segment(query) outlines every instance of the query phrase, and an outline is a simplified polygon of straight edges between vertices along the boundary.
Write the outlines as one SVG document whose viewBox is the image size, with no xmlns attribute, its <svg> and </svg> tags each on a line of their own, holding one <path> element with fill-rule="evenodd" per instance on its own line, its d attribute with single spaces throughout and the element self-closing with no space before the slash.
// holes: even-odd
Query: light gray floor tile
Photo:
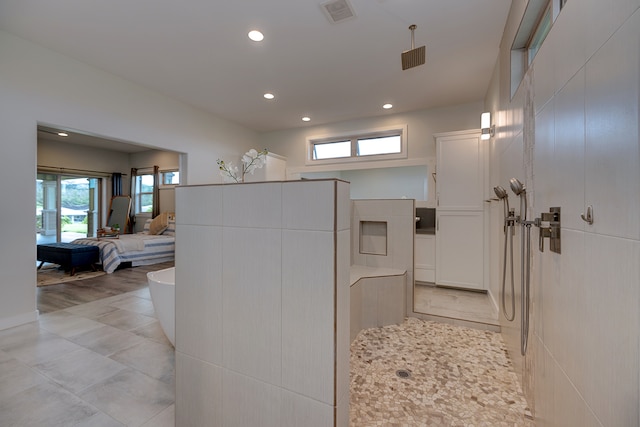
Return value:
<svg viewBox="0 0 640 427">
<path fill-rule="evenodd" d="M 6 398 L 21 392 L 35 385 L 46 383 L 47 379 L 19 361 L 13 358 L 6 358 L 2 357 L 0 360 L 0 401 Z"/>
<path fill-rule="evenodd" d="M 175 427 L 175 403 L 161 412 L 161 413 L 154 417 L 146 423 L 145 423 L 143 427 Z"/>
<path fill-rule="evenodd" d="M 95 329 L 79 335 L 69 338 L 69 340 L 79 345 L 102 355 L 107 356 L 142 342 L 144 338 L 133 333 L 129 332 L 104 324 L 101 328 Z"/>
<path fill-rule="evenodd" d="M 140 426 L 159 413 L 174 403 L 174 390 L 173 386 L 131 369 L 127 369 L 101 383 L 95 385 L 83 392 L 84 399 L 117 420 L 129 426 Z"/>
<path fill-rule="evenodd" d="M 155 317 L 154 307 L 152 301 L 148 299 L 146 299 L 131 295 L 127 295 L 126 297 L 118 301 L 114 302 L 108 305 L 125 310 L 141 314 L 152 317 Z"/>
<path fill-rule="evenodd" d="M 113 376 L 127 367 L 115 361 L 86 349 L 80 349 L 48 362 L 36 365 L 34 369 L 68 390 L 75 393 Z"/>
<path fill-rule="evenodd" d="M 133 295 L 142 298 L 146 299 L 151 300 L 151 297 L 150 292 L 148 287 L 146 287 L 141 289 L 127 293 L 130 295 Z"/>
<path fill-rule="evenodd" d="M 63 338 L 51 333 L 29 325 L 24 325 L 28 328 L 13 328 L 12 333 L 0 337 L 0 349 L 14 357 L 20 361 L 30 366 L 52 360 L 65 354 L 81 349 L 81 347 Z"/>
<path fill-rule="evenodd" d="M 144 373 L 156 379 L 170 384 L 174 384 L 175 359 L 175 352 L 173 346 L 158 343 L 148 340 L 144 340 L 143 342 L 127 349 L 111 355 L 110 358 Z"/>
<path fill-rule="evenodd" d="M 439 316 L 468 321 L 499 325 L 498 313 L 489 298 L 488 294 L 484 293 L 438 287 L 431 285 L 416 284 L 414 291 L 414 308 L 416 312 L 430 315 Z"/>
<path fill-rule="evenodd" d="M 101 300 L 89 303 L 77 305 L 63 310 L 65 312 L 73 314 L 77 316 L 85 317 L 94 320 L 101 316 L 112 312 L 118 310 L 119 308 L 100 303 Z"/>
<path fill-rule="evenodd" d="M 78 316 L 62 311 L 57 311 L 40 316 L 39 323 L 41 328 L 64 338 L 76 335 L 101 327 L 102 324 L 93 320 Z"/>
<path fill-rule="evenodd" d="M 124 427 L 125 425 L 111 417 L 102 412 L 99 412 L 91 417 L 82 421 L 78 424 L 77 424 L 72 427 Z"/>
<path fill-rule="evenodd" d="M 62 427 L 73 426 L 93 416 L 98 412 L 96 408 L 63 389 L 51 383 L 45 383 L 34 386 L 0 402 L 0 425 L 4 426 L 35 427 Z"/>
<path fill-rule="evenodd" d="M 152 340 L 159 343 L 171 346 L 171 344 L 164 333 L 160 324 L 159 321 L 155 321 L 144 326 L 131 330 L 131 332 L 142 337 Z"/>
<path fill-rule="evenodd" d="M 125 310 L 118 310 L 104 315 L 97 318 L 97 321 L 117 328 L 123 330 L 128 331 L 135 329 L 153 322 L 155 318 L 137 313 L 135 313 Z"/>
</svg>

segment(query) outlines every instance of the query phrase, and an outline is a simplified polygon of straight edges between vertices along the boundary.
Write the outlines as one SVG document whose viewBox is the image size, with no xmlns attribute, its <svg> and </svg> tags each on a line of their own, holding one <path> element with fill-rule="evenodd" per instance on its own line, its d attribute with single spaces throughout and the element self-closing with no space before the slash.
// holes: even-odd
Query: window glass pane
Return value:
<svg viewBox="0 0 640 427">
<path fill-rule="evenodd" d="M 140 208 L 139 212 L 152 212 L 153 194 L 143 193 L 144 194 L 140 194 Z"/>
<path fill-rule="evenodd" d="M 313 159 L 316 160 L 336 158 L 347 157 L 351 156 L 351 140 L 347 140 L 343 141 L 328 143 L 322 143 L 314 144 L 313 151 Z"/>
<path fill-rule="evenodd" d="M 401 153 L 401 139 L 400 135 L 396 135 L 392 136 L 362 139 L 358 139 L 358 155 L 362 156 L 384 154 L 397 153 Z"/>
<path fill-rule="evenodd" d="M 142 176 L 138 176 L 139 182 L 139 191 L 142 192 L 152 192 L 154 187 L 153 186 L 154 182 L 153 175 L 140 175 Z"/>
<path fill-rule="evenodd" d="M 162 184 L 165 185 L 178 185 L 179 183 L 179 172 L 177 171 L 166 171 L 162 173 Z"/>
<path fill-rule="evenodd" d="M 550 5 L 546 10 L 541 20 L 535 30 L 528 47 L 528 62 L 530 66 L 534 58 L 538 51 L 551 28 L 552 20 L 551 14 L 552 10 Z"/>
</svg>

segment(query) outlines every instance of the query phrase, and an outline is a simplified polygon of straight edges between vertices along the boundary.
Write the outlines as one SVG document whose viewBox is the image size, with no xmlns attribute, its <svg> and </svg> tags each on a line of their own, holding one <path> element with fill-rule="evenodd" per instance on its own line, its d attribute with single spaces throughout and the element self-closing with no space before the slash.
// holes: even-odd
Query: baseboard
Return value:
<svg viewBox="0 0 640 427">
<path fill-rule="evenodd" d="M 19 326 L 30 322 L 37 321 L 39 313 L 38 310 L 33 310 L 35 311 L 20 314 L 15 316 L 0 318 L 0 330 L 8 329 L 14 327 Z"/>
</svg>

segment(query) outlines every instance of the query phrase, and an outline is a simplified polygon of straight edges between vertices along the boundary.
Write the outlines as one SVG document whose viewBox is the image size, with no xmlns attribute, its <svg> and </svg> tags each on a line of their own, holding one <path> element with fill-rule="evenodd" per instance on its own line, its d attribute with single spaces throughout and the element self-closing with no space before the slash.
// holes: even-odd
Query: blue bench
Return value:
<svg viewBox="0 0 640 427">
<path fill-rule="evenodd" d="M 77 267 L 90 265 L 95 272 L 96 269 L 95 264 L 99 259 L 99 248 L 96 246 L 81 245 L 77 244 L 58 242 L 60 243 L 43 244 L 37 245 L 37 260 L 41 262 L 37 269 L 40 269 L 45 262 L 57 264 L 63 267 L 66 271 L 70 270 L 70 276 L 74 275 Z"/>
</svg>

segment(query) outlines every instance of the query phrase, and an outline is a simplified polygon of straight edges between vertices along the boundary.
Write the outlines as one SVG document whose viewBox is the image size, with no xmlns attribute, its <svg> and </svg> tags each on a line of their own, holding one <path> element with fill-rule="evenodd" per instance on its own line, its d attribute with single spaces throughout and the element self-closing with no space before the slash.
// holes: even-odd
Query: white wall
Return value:
<svg viewBox="0 0 640 427">
<path fill-rule="evenodd" d="M 496 116 L 497 134 L 492 143 L 492 185 L 500 184 L 508 189 L 508 179 L 515 176 L 526 183 L 528 193 L 530 219 L 556 205 L 562 208 L 562 253 L 539 252 L 537 246 L 538 229 L 532 230 L 531 330 L 526 358 L 519 357 L 519 314 L 512 324 L 501 318 L 503 334 L 520 375 L 529 404 L 534 412 L 537 426 L 636 426 L 640 424 L 640 261 L 640 139 L 638 129 L 640 97 L 640 0 L 615 0 L 608 2 L 568 1 L 535 59 L 532 69 L 512 101 L 509 95 L 509 48 L 527 2 L 514 2 L 502 43 L 500 59 L 487 100 L 487 106 Z M 590 226 L 579 218 L 589 204 L 594 206 L 595 222 Z M 492 257 L 502 257 L 501 249 L 492 244 Z M 493 220 L 493 234 L 498 233 L 499 220 Z M 511 192 L 512 203 L 518 212 L 517 200 Z M 501 210 L 494 209 L 494 215 L 502 215 Z"/>
<path fill-rule="evenodd" d="M 2 216 L 4 220 L 0 225 L 0 269 L 3 273 L 0 292 L 0 330 L 35 319 L 36 314 L 35 291 L 35 232 L 34 217 L 25 213 L 35 212 L 35 184 L 37 149 L 37 123 L 64 127 L 118 140 L 127 141 L 153 147 L 187 153 L 188 167 L 185 177 L 190 184 L 220 182 L 215 161 L 218 157 L 240 157 L 241 153 L 256 145 L 257 137 L 256 133 L 106 73 L 4 32 L 0 32 L 0 127 L 3 131 L 0 141 L 5 155 L 0 157 L 0 167 L 4 176 L 12 178 L 0 190 L 3 200 L 12 200 L 2 205 Z"/>
<path fill-rule="evenodd" d="M 267 133 L 260 135 L 261 145 L 274 152 L 287 157 L 287 168 L 300 168 L 305 166 L 306 144 L 306 138 L 310 136 L 352 132 L 378 128 L 401 124 L 408 124 L 408 159 L 418 159 L 435 158 L 435 142 L 432 136 L 435 133 L 475 128 L 479 127 L 483 104 L 479 102 L 444 108 L 424 110 L 400 114 L 391 114 L 382 116 L 317 126 L 311 126 Z M 313 166 L 307 168 L 309 173 L 313 171 Z"/>
</svg>

